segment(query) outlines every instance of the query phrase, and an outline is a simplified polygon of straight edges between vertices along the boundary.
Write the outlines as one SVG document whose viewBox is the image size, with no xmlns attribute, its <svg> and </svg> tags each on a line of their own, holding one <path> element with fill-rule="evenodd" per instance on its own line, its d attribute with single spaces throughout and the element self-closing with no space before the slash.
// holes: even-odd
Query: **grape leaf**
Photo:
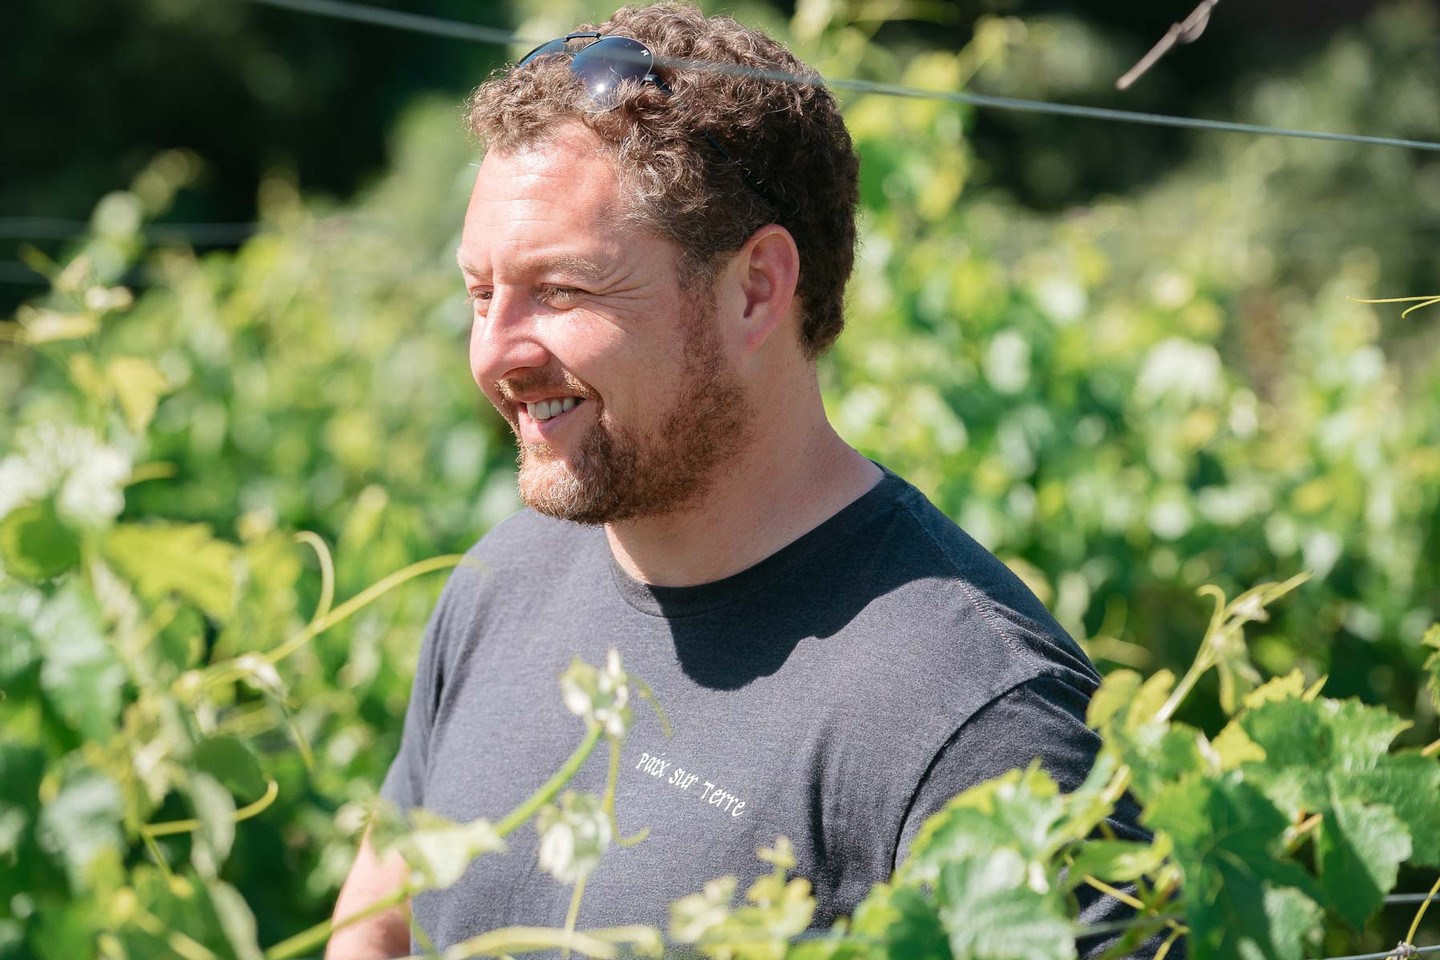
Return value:
<svg viewBox="0 0 1440 960">
<path fill-rule="evenodd" d="M 458 823 L 421 809 L 415 809 L 408 814 L 414 829 L 393 841 L 394 848 L 400 852 L 411 871 L 411 884 L 418 888 L 445 888 L 459 880 L 474 858 L 482 854 L 502 851 L 506 846 L 488 821 L 480 819 L 466 823 Z"/>
<path fill-rule="evenodd" d="M 212 537 L 208 526 L 201 524 L 119 524 L 110 531 L 104 545 L 106 557 L 135 584 L 138 591 L 154 601 L 174 593 L 193 603 L 217 620 L 224 620 L 231 611 L 235 594 L 235 565 L 237 550 L 233 545 Z"/>
<path fill-rule="evenodd" d="M 244 802 L 252 801 L 265 791 L 265 780 L 257 760 L 249 748 L 235 738 L 227 736 L 216 736 L 202 741 L 195 749 L 194 760 L 198 768 L 212 776 L 231 793 Z"/>
<path fill-rule="evenodd" d="M 1025 771 L 1016 770 L 971 788 L 955 797 L 920 828 L 900 873 L 908 882 L 934 883 L 941 865 L 967 856 L 984 856 L 1002 847 L 1014 848 L 1028 860 L 1043 858 L 1051 841 L 1051 830 L 1065 813 L 1065 804 L 1054 781 L 1036 765 Z"/>
<path fill-rule="evenodd" d="M 1279 857 L 1288 820 L 1261 791 L 1232 771 L 1215 780 L 1191 775 L 1165 789 L 1146 808 L 1144 824 L 1168 835 L 1174 846 L 1174 860 L 1183 872 L 1182 898 L 1187 925 L 1191 926 L 1190 950 L 1195 959 L 1236 957 L 1272 960 L 1301 960 L 1304 931 L 1315 930 L 1319 908 L 1313 901 L 1314 882 L 1297 864 Z"/>
<path fill-rule="evenodd" d="M 107 366 L 107 374 L 115 389 L 117 399 L 132 430 L 138 433 L 143 432 L 154 415 L 159 399 L 168 390 L 168 380 L 153 363 L 143 358 L 130 356 L 123 356 L 114 358 Z"/>
<path fill-rule="evenodd" d="M 1171 851 L 1169 837 L 1163 837 L 1150 844 L 1119 840 L 1093 840 L 1084 844 L 1070 865 L 1066 886 L 1073 887 L 1083 883 L 1087 874 L 1111 883 L 1128 883 L 1158 870 Z"/>
<path fill-rule="evenodd" d="M 47 499 L 23 505 L 11 511 L 0 520 L 0 561 L 5 569 L 17 576 L 36 581 L 50 579 L 78 565 L 81 559 L 80 535 L 61 518 L 52 500 Z"/>
<path fill-rule="evenodd" d="M 1399 865 L 1411 854 L 1411 841 L 1404 827 L 1388 807 L 1341 799 L 1335 802 L 1325 812 L 1317 844 L 1320 867 L 1320 881 L 1328 902 L 1354 928 L 1359 930 L 1395 884 Z"/>
<path fill-rule="evenodd" d="M 875 885 L 856 910 L 853 918 L 852 933 L 859 939 L 878 939 L 884 942 L 886 955 L 894 960 L 951 960 L 952 956 L 947 932 L 941 921 L 935 905 L 918 888 L 883 884 Z"/>
<path fill-rule="evenodd" d="M 32 625 L 42 658 L 40 682 L 46 698 L 77 732 L 90 739 L 103 740 L 115 731 L 120 713 L 125 672 L 102 633 L 99 613 L 91 597 L 74 584 L 69 584 L 46 603 L 35 616 Z"/>
<path fill-rule="evenodd" d="M 206 884 L 211 902 L 225 936 L 233 950 L 236 960 L 263 960 L 263 955 L 258 945 L 258 933 L 255 917 L 245 899 L 235 888 L 221 881 Z"/>
<path fill-rule="evenodd" d="M 1242 765 L 1246 778 L 1260 786 L 1293 823 L 1315 814 L 1321 815 L 1316 845 L 1325 903 L 1357 930 L 1380 905 L 1395 881 L 1399 864 L 1409 856 L 1422 865 L 1440 862 L 1440 813 L 1433 800 L 1440 792 L 1440 763 L 1414 753 L 1390 755 L 1390 742 L 1409 725 L 1387 710 L 1351 701 L 1289 699 L 1258 704 L 1239 719 L 1248 736 L 1265 752 L 1265 757 Z"/>
<path fill-rule="evenodd" d="M 218 780 L 206 773 L 198 772 L 192 774 L 186 786 L 196 818 L 200 821 L 200 828 L 194 832 L 190 858 L 197 872 L 206 879 L 214 879 L 229 854 L 235 838 L 235 805 L 233 797 Z"/>
<path fill-rule="evenodd" d="M 1056 890 L 1036 891 L 1031 876 L 1031 864 L 1015 850 L 1001 849 L 988 856 L 967 857 L 941 866 L 937 895 L 940 905 L 939 915 L 949 939 L 952 955 L 959 960 L 1069 960 L 1075 953 L 1074 935 Z"/>
<path fill-rule="evenodd" d="M 124 849 L 120 826 L 123 814 L 123 802 L 120 789 L 111 779 L 90 768 L 81 768 L 65 780 L 56 796 L 41 812 L 38 825 L 38 837 L 41 847 L 65 864 L 73 890 L 89 889 L 92 868 L 105 857 L 120 858 Z"/>
</svg>

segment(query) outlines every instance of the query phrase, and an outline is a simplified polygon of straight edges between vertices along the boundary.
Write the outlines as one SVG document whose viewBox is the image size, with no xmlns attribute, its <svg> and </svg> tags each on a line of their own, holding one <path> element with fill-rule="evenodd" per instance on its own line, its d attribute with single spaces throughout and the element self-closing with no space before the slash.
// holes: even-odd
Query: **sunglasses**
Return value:
<svg viewBox="0 0 1440 960">
<path fill-rule="evenodd" d="M 651 83 L 667 95 L 672 91 L 654 68 L 654 53 L 641 42 L 628 37 L 590 32 L 578 32 L 548 41 L 536 47 L 518 61 L 514 69 L 519 69 L 541 58 L 549 56 L 568 56 L 570 73 L 578 79 L 589 97 L 591 109 L 597 113 L 609 112 L 620 105 L 624 82 Z M 774 203 L 762 184 L 706 130 L 699 133 L 723 160 L 739 167 L 746 185 L 773 208 Z M 594 40 L 577 51 L 571 51 L 569 45 L 575 40 Z"/>
</svg>

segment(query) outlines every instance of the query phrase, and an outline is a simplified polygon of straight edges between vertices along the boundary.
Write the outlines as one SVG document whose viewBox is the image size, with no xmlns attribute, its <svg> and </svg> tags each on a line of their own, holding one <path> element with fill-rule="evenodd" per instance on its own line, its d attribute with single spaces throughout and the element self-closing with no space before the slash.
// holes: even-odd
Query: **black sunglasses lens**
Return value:
<svg viewBox="0 0 1440 960">
<path fill-rule="evenodd" d="M 576 54 L 571 63 L 571 70 L 585 88 L 597 109 L 608 110 L 618 105 L 621 85 L 626 81 L 644 82 L 651 74 L 654 57 L 646 46 L 630 38 L 609 36 L 603 37 Z"/>
</svg>

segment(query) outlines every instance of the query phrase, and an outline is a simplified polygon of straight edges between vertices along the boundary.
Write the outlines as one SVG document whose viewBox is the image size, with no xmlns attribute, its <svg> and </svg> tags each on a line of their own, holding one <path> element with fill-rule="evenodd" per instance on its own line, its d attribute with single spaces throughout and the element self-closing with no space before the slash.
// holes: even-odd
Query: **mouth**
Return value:
<svg viewBox="0 0 1440 960">
<path fill-rule="evenodd" d="M 571 396 L 524 402 L 523 406 L 531 419 L 538 422 L 548 421 L 561 416 L 584 402 L 583 398 Z"/>
</svg>

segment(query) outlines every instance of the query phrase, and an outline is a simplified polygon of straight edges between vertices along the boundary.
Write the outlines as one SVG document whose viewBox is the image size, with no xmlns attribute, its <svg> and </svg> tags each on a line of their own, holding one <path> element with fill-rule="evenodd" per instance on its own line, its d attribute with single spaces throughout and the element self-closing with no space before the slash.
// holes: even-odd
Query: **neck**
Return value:
<svg viewBox="0 0 1440 960">
<path fill-rule="evenodd" d="M 817 388 L 808 405 L 810 415 L 796 418 L 792 407 L 784 421 L 764 423 L 757 426 L 757 438 L 732 460 L 718 467 L 714 482 L 694 504 L 668 515 L 606 525 L 611 551 L 623 569 L 633 578 L 652 585 L 683 586 L 712 582 L 748 568 L 823 523 L 874 486 L 882 471 L 843 441 L 826 421 Z"/>
</svg>

